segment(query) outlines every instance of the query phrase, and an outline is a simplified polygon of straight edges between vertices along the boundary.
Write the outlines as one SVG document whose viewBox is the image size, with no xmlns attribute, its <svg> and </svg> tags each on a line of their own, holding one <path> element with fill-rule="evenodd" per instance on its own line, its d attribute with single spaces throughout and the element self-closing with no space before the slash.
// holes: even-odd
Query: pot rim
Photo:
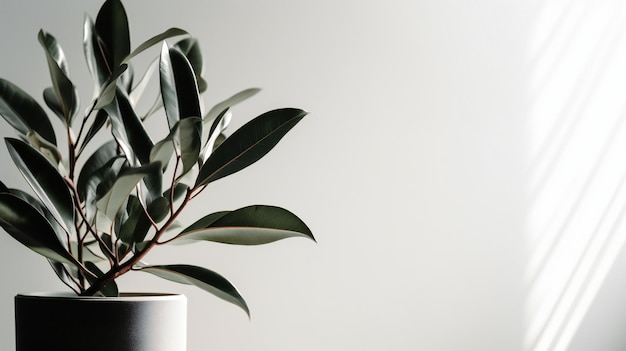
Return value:
<svg viewBox="0 0 626 351">
<path fill-rule="evenodd" d="M 166 301 L 179 300 L 186 300 L 186 296 L 182 294 L 172 293 L 148 292 L 123 292 L 117 297 L 87 296 L 81 296 L 71 292 L 33 292 L 29 293 L 18 293 L 15 298 L 26 299 L 69 300 L 80 301 L 82 300 L 87 301 L 154 301 L 168 300 Z"/>
</svg>

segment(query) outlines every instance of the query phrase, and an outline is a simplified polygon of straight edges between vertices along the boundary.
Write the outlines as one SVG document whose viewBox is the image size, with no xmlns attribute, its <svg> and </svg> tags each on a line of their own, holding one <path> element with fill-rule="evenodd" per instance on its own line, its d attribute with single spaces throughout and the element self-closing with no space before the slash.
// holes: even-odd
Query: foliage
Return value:
<svg viewBox="0 0 626 351">
<path fill-rule="evenodd" d="M 205 113 L 200 99 L 207 85 L 202 76 L 202 58 L 198 42 L 182 29 L 171 28 L 147 40 L 131 51 L 129 28 L 126 13 L 120 0 L 106 0 L 94 21 L 86 15 L 84 22 L 84 54 L 94 82 L 94 93 L 85 114 L 81 115 L 77 90 L 70 78 L 68 66 L 63 51 L 54 37 L 43 30 L 38 35 L 50 71 L 51 87 L 45 89 L 43 95 L 46 105 L 60 120 L 67 144 L 61 147 L 47 113 L 30 95 L 11 82 L 0 78 L 0 114 L 15 130 L 20 138 L 5 138 L 9 154 L 33 192 L 10 188 L 0 182 L 0 224 L 9 235 L 47 259 L 58 277 L 78 295 L 116 296 L 119 292 L 114 279 L 130 271 L 143 271 L 171 281 L 197 286 L 248 311 L 246 302 L 230 282 L 218 274 L 205 268 L 186 265 L 148 265 L 141 260 L 153 248 L 174 242 L 209 241 L 240 245 L 257 245 L 292 237 L 314 238 L 306 224 L 291 212 L 278 207 L 259 205 L 208 214 L 185 228 L 176 221 L 183 209 L 211 183 L 246 168 L 267 154 L 307 113 L 291 108 L 278 109 L 261 114 L 227 137 L 224 133 L 230 121 L 232 106 L 256 94 L 259 89 L 247 89 L 218 104 Z M 155 45 L 161 45 L 160 54 L 139 79 L 135 79 L 132 59 Z M 139 113 L 137 107 L 150 78 L 159 72 L 159 97 L 145 113 Z M 162 110 L 169 132 L 166 137 L 155 142 L 143 124 L 152 115 Z M 102 137 L 93 138 L 107 129 L 111 132 L 102 145 L 86 147 Z M 86 150 L 95 150 L 88 158 Z M 176 40 L 172 46 L 167 40 Z"/>
</svg>

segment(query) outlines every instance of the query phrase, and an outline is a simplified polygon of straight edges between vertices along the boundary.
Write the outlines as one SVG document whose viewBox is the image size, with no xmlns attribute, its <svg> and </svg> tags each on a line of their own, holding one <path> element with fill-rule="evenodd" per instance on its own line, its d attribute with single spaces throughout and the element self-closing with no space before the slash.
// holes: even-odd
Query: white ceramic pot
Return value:
<svg viewBox="0 0 626 351">
<path fill-rule="evenodd" d="M 88 351 L 186 351 L 186 297 L 182 295 L 168 294 L 139 294 L 135 293 L 123 294 L 119 297 L 82 297 L 67 293 L 38 293 L 36 294 L 19 294 L 15 298 L 16 351 L 39 351 L 43 350 Z"/>
</svg>

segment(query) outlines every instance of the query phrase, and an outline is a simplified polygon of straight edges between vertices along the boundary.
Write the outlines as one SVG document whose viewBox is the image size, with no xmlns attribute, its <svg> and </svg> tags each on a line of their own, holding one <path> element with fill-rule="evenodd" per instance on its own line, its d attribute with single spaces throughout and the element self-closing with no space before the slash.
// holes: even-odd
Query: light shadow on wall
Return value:
<svg viewBox="0 0 626 351">
<path fill-rule="evenodd" d="M 566 350 L 626 239 L 622 218 L 626 212 L 626 158 L 621 151 L 626 150 L 626 67 L 626 9 L 621 1 L 566 0 L 562 1 L 544 1 L 535 15 L 534 32 L 529 42 L 530 86 L 531 107 L 529 131 L 529 210 L 527 226 L 529 257 L 526 273 L 527 299 L 526 346 L 527 351 Z"/>
</svg>

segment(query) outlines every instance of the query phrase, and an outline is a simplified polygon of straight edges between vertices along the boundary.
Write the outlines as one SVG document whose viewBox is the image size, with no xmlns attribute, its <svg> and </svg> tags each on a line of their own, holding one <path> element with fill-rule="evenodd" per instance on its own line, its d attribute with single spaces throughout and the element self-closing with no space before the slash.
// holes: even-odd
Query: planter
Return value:
<svg viewBox="0 0 626 351">
<path fill-rule="evenodd" d="M 67 293 L 39 293 L 35 294 L 19 294 L 15 298 L 16 351 L 62 350 L 67 351 L 186 351 L 186 297 L 182 295 L 168 294 L 141 294 L 133 293 L 123 294 L 119 297 L 82 297 Z"/>
</svg>

